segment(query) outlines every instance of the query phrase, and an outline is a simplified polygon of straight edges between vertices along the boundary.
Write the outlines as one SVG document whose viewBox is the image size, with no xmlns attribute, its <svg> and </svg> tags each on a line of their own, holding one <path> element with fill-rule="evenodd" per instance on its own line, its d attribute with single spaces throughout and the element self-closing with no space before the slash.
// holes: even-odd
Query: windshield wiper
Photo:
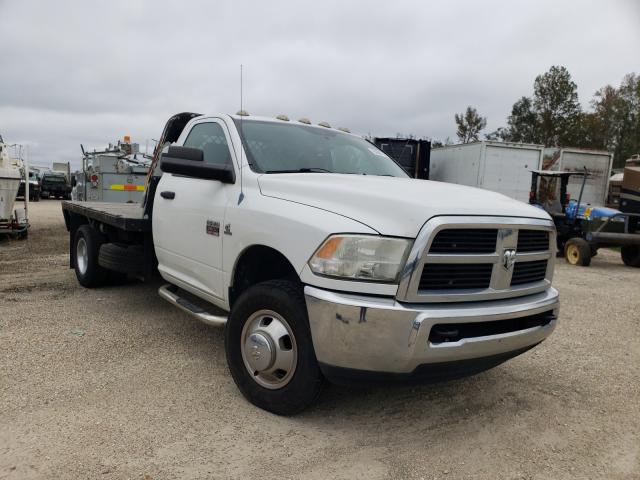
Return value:
<svg viewBox="0 0 640 480">
<path fill-rule="evenodd" d="M 310 167 L 306 168 L 294 169 L 272 170 L 268 170 L 263 173 L 269 174 L 280 173 L 334 173 L 331 171 L 323 168 L 315 167 Z"/>
</svg>

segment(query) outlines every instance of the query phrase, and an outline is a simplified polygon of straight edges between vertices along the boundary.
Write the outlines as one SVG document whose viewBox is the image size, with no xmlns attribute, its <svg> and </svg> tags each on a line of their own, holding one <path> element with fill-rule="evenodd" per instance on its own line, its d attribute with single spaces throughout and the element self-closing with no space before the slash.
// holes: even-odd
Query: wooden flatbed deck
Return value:
<svg viewBox="0 0 640 480">
<path fill-rule="evenodd" d="M 69 212 L 83 216 L 88 218 L 97 220 L 103 223 L 125 231 L 142 232 L 146 232 L 151 231 L 151 221 L 147 218 L 143 218 L 144 210 L 140 204 L 136 203 L 87 202 L 81 201 L 62 201 L 62 209 L 66 219 Z"/>
</svg>

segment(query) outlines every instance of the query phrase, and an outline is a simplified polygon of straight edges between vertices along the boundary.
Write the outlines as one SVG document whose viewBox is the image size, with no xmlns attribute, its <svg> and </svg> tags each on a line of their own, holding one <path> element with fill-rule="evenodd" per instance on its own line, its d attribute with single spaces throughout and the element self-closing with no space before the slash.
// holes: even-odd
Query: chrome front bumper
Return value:
<svg viewBox="0 0 640 480">
<path fill-rule="evenodd" d="M 494 356 L 531 347 L 545 339 L 555 328 L 557 321 L 553 320 L 548 324 L 501 334 L 468 338 L 458 341 L 434 344 L 429 341 L 429 334 L 433 325 L 451 323 L 467 323 L 506 320 L 542 313 L 552 310 L 557 317 L 559 309 L 559 296 L 557 290 L 550 288 L 543 292 L 523 297 L 491 301 L 450 304 L 411 304 L 399 303 L 393 299 L 332 292 L 306 285 L 304 290 L 315 353 L 321 365 L 361 371 L 409 374 L 421 365 L 461 361 Z"/>
</svg>

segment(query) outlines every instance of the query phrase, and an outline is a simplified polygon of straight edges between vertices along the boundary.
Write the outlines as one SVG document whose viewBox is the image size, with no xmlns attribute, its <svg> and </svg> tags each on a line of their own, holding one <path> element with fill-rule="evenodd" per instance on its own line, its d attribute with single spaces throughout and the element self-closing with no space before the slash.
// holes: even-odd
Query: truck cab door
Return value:
<svg viewBox="0 0 640 480">
<path fill-rule="evenodd" d="M 200 296 L 209 297 L 211 301 L 224 299 L 222 264 L 222 238 L 225 213 L 234 185 L 221 182 L 217 180 L 193 178 L 164 172 L 157 187 L 153 211 L 153 236 L 159 271 L 166 280 Z M 203 149 L 203 162 L 208 163 L 233 165 L 233 155 L 229 147 L 231 143 L 228 128 L 221 120 L 204 119 L 191 127 L 183 146 Z"/>
</svg>

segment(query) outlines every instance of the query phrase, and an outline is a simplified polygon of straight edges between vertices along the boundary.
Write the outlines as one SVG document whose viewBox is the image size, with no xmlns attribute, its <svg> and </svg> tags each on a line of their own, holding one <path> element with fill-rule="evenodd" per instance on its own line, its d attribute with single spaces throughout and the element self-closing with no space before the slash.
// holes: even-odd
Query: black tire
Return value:
<svg viewBox="0 0 640 480">
<path fill-rule="evenodd" d="M 131 245 L 115 243 L 105 243 L 100 247 L 99 254 L 99 265 L 109 270 L 126 274 L 131 274 L 142 273 L 144 269 L 144 259 L 142 247 L 138 245 Z"/>
<path fill-rule="evenodd" d="M 324 383 L 324 379 L 317 362 L 312 342 L 306 307 L 301 286 L 289 280 L 271 280 L 253 286 L 244 291 L 233 305 L 225 331 L 225 343 L 227 362 L 232 376 L 238 388 L 248 401 L 265 410 L 280 415 L 292 415 L 301 411 L 314 402 L 320 393 Z M 297 358 L 292 376 L 285 385 L 276 389 L 266 388 L 258 383 L 244 362 L 242 354 L 242 334 L 244 326 L 253 315 L 262 310 L 273 311 L 285 319 L 293 333 L 297 354 Z"/>
<path fill-rule="evenodd" d="M 584 238 L 576 237 L 570 239 L 566 242 L 564 252 L 566 261 L 573 265 L 585 266 L 585 267 L 590 265 L 592 256 L 591 248 L 588 242 Z"/>
<path fill-rule="evenodd" d="M 621 258 L 625 265 L 633 267 L 640 268 L 640 246 L 636 245 L 626 245 L 621 247 Z"/>
<path fill-rule="evenodd" d="M 98 261 L 100 245 L 104 242 L 104 237 L 95 229 L 88 225 L 81 225 L 76 232 L 73 245 L 74 267 L 77 279 L 81 285 L 87 288 L 94 288 L 104 285 L 108 276 L 108 271 L 99 265 Z M 83 241 L 86 248 L 86 264 L 81 264 L 78 257 L 78 246 Z"/>
</svg>

